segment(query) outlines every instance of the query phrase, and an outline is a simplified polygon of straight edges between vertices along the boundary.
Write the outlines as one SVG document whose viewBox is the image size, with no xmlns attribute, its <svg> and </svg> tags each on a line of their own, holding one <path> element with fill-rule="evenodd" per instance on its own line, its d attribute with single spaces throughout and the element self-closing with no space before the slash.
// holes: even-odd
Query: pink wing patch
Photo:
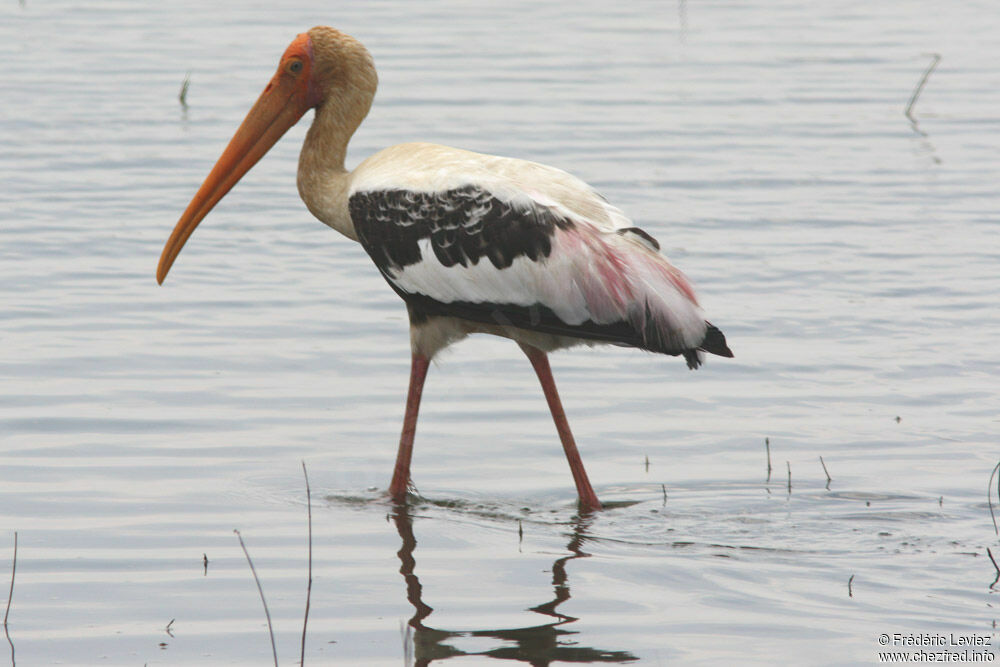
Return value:
<svg viewBox="0 0 1000 667">
<path fill-rule="evenodd" d="M 647 317 L 652 318 L 661 337 L 687 347 L 696 347 L 704 336 L 706 325 L 691 284 L 684 275 L 656 251 L 640 243 L 632 241 L 617 233 L 598 230 L 577 220 L 573 228 L 557 231 L 553 240 L 553 253 L 549 259 L 565 266 L 567 274 L 558 278 L 573 281 L 582 293 L 592 320 L 597 323 L 608 323 L 621 320 L 629 321 L 640 332 L 647 331 Z"/>
</svg>

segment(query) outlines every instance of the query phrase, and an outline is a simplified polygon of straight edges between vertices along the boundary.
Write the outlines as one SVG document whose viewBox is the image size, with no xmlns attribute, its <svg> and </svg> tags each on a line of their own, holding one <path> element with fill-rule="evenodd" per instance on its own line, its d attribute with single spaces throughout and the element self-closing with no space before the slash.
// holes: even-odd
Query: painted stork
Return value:
<svg viewBox="0 0 1000 667">
<path fill-rule="evenodd" d="M 549 351 L 581 344 L 611 343 L 684 358 L 691 370 L 700 366 L 705 352 L 731 358 L 723 333 L 705 320 L 688 279 L 659 252 L 659 244 L 581 180 L 551 166 L 424 143 L 403 144 L 383 149 L 349 172 L 344 166 L 348 142 L 370 109 L 378 82 L 370 52 L 356 39 L 329 27 L 317 27 L 297 36 L 284 53 L 274 75 L 175 226 L 158 262 L 157 281 L 162 283 L 183 246 L 200 221 L 255 163 L 310 109 L 316 110 L 299 157 L 297 186 L 305 205 L 317 219 L 362 245 L 392 289 L 405 301 L 409 313 L 412 360 L 407 403 L 390 493 L 396 500 L 404 499 L 410 485 L 410 464 L 421 393 L 430 360 L 442 349 L 472 333 L 488 333 L 512 339 L 523 349 L 539 378 L 575 481 L 581 507 L 587 511 L 602 507 L 588 479 L 559 398 L 547 358 Z"/>
</svg>

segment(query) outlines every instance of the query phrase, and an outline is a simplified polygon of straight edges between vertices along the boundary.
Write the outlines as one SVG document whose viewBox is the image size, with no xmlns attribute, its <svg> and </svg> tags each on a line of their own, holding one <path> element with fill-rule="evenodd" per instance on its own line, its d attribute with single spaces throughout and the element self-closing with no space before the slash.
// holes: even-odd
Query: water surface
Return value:
<svg viewBox="0 0 1000 667">
<path fill-rule="evenodd" d="M 305 492 L 300 461 L 307 461 L 313 490 L 314 580 L 306 655 L 308 664 L 398 665 L 407 657 L 470 665 L 500 658 L 528 663 L 875 663 L 880 633 L 960 633 L 992 637 L 997 616 L 987 547 L 997 544 L 986 502 L 987 479 L 998 457 L 998 230 L 1000 20 L 991 3 L 597 3 L 234 3 L 28 2 L 0 8 L 0 463 L 0 572 L 8 573 L 15 529 L 20 539 L 10 629 L 18 664 L 269 664 L 271 651 L 257 591 L 232 528 L 241 529 L 268 597 L 282 664 L 298 659 L 307 569 Z M 692 373 L 680 361 L 622 349 L 579 349 L 552 357 L 563 400 L 599 496 L 614 506 L 594 517 L 577 516 L 571 479 L 536 380 L 516 345 L 482 337 L 464 342 L 430 369 L 413 465 L 421 500 L 403 509 L 384 500 L 403 410 L 409 361 L 405 311 L 359 247 L 313 220 L 297 197 L 293 173 L 308 117 L 204 221 L 161 288 L 152 279 L 160 249 L 175 221 L 269 77 L 290 38 L 315 24 L 332 24 L 360 38 L 374 54 L 382 82 L 374 109 L 351 145 L 350 164 L 393 142 L 424 140 L 551 163 L 585 178 L 650 232 L 698 285 L 702 302 L 737 354 Z M 943 56 L 907 121 L 902 112 L 933 51 Z M 188 71 L 187 110 L 176 98 Z M 768 480 L 764 438 L 769 438 L 773 470 Z"/>
</svg>

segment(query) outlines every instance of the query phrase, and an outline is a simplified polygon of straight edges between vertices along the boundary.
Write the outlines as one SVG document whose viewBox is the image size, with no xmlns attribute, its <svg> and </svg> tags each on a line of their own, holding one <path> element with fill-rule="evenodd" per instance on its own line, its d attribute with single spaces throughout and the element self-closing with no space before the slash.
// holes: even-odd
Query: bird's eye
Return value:
<svg viewBox="0 0 1000 667">
<path fill-rule="evenodd" d="M 287 68 L 290 73 L 294 74 L 298 74 L 303 69 L 303 65 L 302 61 L 296 60 L 290 63 Z"/>
</svg>

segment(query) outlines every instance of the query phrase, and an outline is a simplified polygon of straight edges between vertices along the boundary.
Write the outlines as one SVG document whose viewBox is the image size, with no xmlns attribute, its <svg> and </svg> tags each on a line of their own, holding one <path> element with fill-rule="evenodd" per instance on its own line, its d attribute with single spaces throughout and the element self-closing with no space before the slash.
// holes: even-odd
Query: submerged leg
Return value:
<svg viewBox="0 0 1000 667">
<path fill-rule="evenodd" d="M 560 401 L 546 353 L 534 347 L 522 344 L 522 348 L 528 357 L 540 381 L 569 464 L 577 490 L 581 508 L 588 511 L 601 509 L 602 507 L 590 483 L 570 429 L 566 416 Z"/>
<path fill-rule="evenodd" d="M 391 496 L 398 501 L 405 499 L 410 480 L 410 467 L 413 445 L 420 402 L 424 383 L 429 364 L 429 358 L 419 354 L 413 354 L 411 361 L 411 373 L 406 408 L 398 452 L 393 475 L 389 490 Z"/>
</svg>

